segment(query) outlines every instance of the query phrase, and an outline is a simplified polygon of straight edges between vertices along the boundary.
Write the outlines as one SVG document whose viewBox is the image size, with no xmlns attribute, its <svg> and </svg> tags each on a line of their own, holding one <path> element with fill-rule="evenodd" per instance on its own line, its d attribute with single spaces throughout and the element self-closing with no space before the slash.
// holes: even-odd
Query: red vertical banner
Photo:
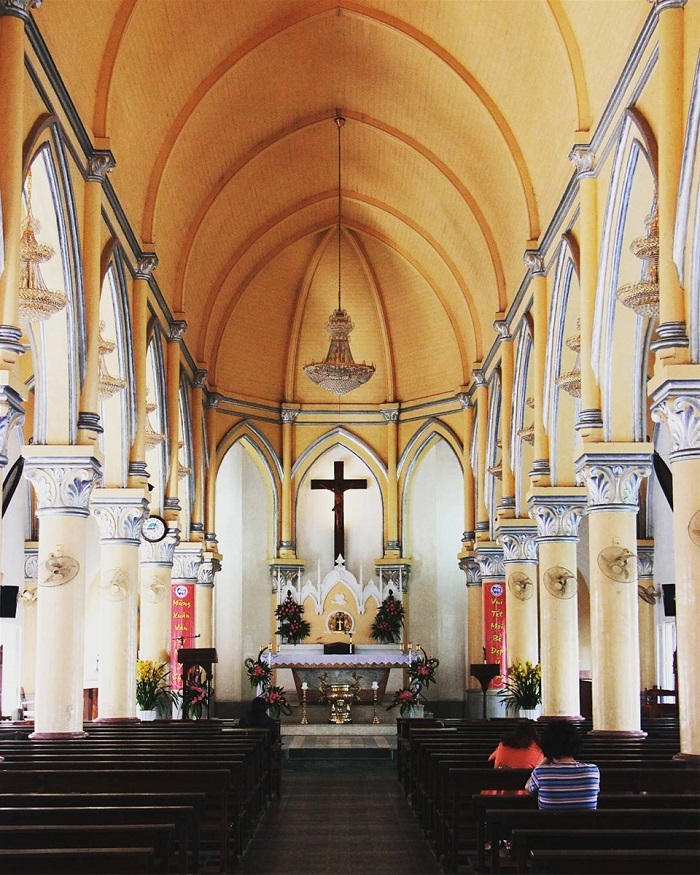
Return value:
<svg viewBox="0 0 700 875">
<path fill-rule="evenodd" d="M 495 677 L 488 687 L 496 689 L 503 687 L 503 676 L 506 672 L 506 655 L 505 636 L 506 632 L 505 617 L 505 589 L 502 581 L 485 581 L 482 585 L 484 601 L 484 642 L 487 662 L 500 664 L 500 675 Z"/>
<path fill-rule="evenodd" d="M 187 648 L 191 646 L 194 638 L 195 620 L 195 608 L 194 603 L 195 583 L 176 582 L 172 584 L 171 591 L 171 656 L 170 677 L 172 690 L 182 690 L 182 667 L 177 660 L 177 653 L 180 648 Z"/>
</svg>

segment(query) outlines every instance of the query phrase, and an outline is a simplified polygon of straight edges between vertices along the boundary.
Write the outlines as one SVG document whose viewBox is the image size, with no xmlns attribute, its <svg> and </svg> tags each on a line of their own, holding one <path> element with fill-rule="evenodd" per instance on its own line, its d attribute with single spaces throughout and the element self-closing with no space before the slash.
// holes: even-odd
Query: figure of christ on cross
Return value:
<svg viewBox="0 0 700 875">
<path fill-rule="evenodd" d="M 345 559 L 344 526 L 344 491 L 351 489 L 367 489 L 367 483 L 366 479 L 344 479 L 344 463 L 337 460 L 334 464 L 334 480 L 324 480 L 320 479 L 311 481 L 311 489 L 326 489 L 334 493 L 334 563 L 341 554 Z"/>
</svg>

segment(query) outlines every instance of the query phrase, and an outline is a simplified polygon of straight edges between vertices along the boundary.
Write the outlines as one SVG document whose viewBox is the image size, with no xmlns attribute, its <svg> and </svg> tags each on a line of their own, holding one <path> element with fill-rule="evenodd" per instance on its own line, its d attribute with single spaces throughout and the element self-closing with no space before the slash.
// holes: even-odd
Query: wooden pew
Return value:
<svg viewBox="0 0 700 875">
<path fill-rule="evenodd" d="M 612 852 L 608 850 L 584 850 L 552 851 L 545 850 L 532 852 L 530 860 L 530 872 L 534 875 L 639 875 L 639 873 L 665 873 L 665 875 L 696 875 L 700 869 L 700 850 L 670 849 L 655 851 L 648 849 L 638 849 L 620 850 Z"/>
<path fill-rule="evenodd" d="M 54 875 L 119 875 L 150 875 L 153 871 L 154 850 L 150 848 L 135 848 L 92 848 L 74 849 L 56 848 L 34 849 L 10 849 L 0 848 L 0 875 L 46 875 L 47 871 Z"/>
</svg>

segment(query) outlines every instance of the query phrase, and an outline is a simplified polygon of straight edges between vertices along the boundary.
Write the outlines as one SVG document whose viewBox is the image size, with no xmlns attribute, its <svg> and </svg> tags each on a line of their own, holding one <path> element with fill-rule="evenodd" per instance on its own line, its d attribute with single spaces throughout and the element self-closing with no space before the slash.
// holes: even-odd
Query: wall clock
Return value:
<svg viewBox="0 0 700 875">
<path fill-rule="evenodd" d="M 156 543 L 164 539 L 167 533 L 167 524 L 160 516 L 154 515 L 150 515 L 142 522 L 141 533 L 143 538 L 147 541 L 152 543 Z"/>
</svg>

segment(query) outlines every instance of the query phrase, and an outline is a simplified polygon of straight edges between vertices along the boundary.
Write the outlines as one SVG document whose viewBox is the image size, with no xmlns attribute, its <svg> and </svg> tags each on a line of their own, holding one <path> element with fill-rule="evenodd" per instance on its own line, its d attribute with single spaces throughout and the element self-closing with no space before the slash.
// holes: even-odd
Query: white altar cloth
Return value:
<svg viewBox="0 0 700 875">
<path fill-rule="evenodd" d="M 323 645 L 283 645 L 279 653 L 270 654 L 268 658 L 272 668 L 302 668 L 306 667 L 351 668 L 401 668 L 409 665 L 412 658 L 419 656 L 417 652 L 405 652 L 397 647 L 383 646 L 359 645 L 352 654 L 323 654 Z"/>
</svg>

